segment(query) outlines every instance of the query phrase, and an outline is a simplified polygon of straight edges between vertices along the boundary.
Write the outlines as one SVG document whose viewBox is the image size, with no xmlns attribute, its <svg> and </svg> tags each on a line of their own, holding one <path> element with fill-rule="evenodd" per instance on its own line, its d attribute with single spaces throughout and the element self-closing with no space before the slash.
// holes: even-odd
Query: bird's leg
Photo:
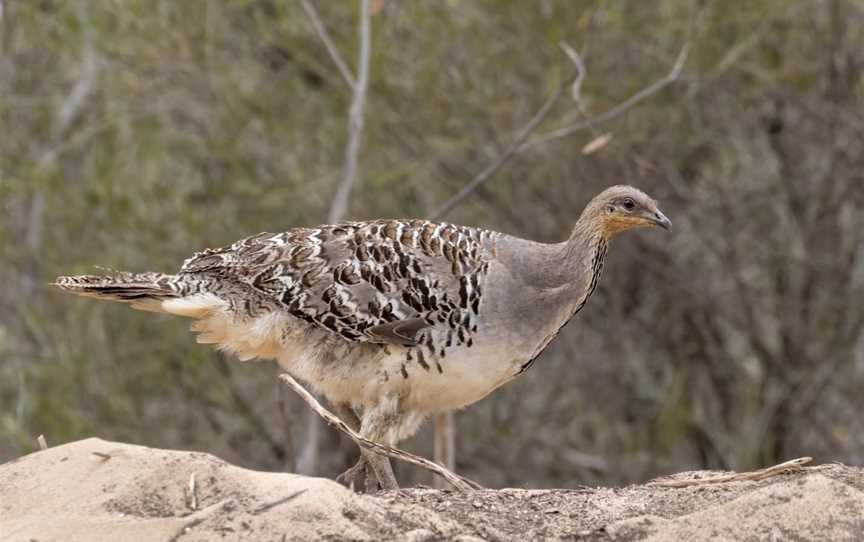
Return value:
<svg viewBox="0 0 864 542">
<path fill-rule="evenodd" d="M 335 481 L 343 483 L 351 489 L 359 488 L 359 482 L 367 480 L 369 477 L 374 476 L 365 456 L 361 451 L 361 455 L 357 463 L 338 476 Z M 353 430 L 360 431 L 360 421 L 352 407 L 347 403 L 338 403 L 333 405 L 335 414 Z M 367 485 L 365 490 L 369 491 L 372 488 Z"/>
<path fill-rule="evenodd" d="M 362 452 L 368 467 L 366 481 L 366 491 L 370 492 L 373 488 L 379 490 L 384 490 L 399 489 L 389 458 L 379 454 L 371 450 L 363 450 Z"/>
<path fill-rule="evenodd" d="M 345 483 L 348 487 L 357 488 L 360 480 L 364 480 L 364 488 L 367 493 L 383 489 L 399 489 L 388 457 L 382 456 L 371 450 L 362 449 L 360 458 L 356 464 L 337 477 L 337 481 Z"/>
<path fill-rule="evenodd" d="M 397 397 L 389 396 L 384 398 L 374 407 L 364 410 L 360 430 L 360 435 L 370 440 L 392 446 L 396 445 L 395 432 L 402 418 L 398 408 L 399 402 Z M 361 452 L 370 469 L 367 468 L 366 491 L 370 492 L 373 488 L 384 490 L 397 489 L 399 488 L 388 457 L 381 455 L 371 449 L 362 449 Z"/>
</svg>

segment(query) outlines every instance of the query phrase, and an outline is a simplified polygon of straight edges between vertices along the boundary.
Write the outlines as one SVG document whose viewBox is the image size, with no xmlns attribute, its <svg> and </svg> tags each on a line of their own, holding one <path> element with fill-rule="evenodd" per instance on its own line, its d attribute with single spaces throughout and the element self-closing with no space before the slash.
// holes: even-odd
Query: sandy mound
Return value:
<svg viewBox="0 0 864 542">
<path fill-rule="evenodd" d="M 289 474 L 256 472 L 235 467 L 203 453 L 168 451 L 90 439 L 38 452 L 0 466 L 0 540 L 104 540 L 108 541 L 289 540 L 502 540 L 564 539 L 569 540 L 788 540 L 864 540 L 864 470 L 834 465 L 760 481 L 678 489 L 638 486 L 618 489 L 592 488 L 569 490 L 491 490 L 463 493 L 417 488 L 373 496 L 355 495 L 332 481 Z M 194 491 L 190 490 L 190 479 L 194 473 Z"/>
</svg>

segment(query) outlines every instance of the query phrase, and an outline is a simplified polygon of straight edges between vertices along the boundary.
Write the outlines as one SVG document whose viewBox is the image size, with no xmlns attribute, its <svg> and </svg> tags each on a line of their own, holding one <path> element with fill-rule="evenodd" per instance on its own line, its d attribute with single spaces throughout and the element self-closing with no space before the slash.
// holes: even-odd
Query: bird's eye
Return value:
<svg viewBox="0 0 864 542">
<path fill-rule="evenodd" d="M 635 202 L 630 198 L 625 198 L 622 202 L 623 207 L 628 211 L 632 211 L 635 207 Z"/>
</svg>

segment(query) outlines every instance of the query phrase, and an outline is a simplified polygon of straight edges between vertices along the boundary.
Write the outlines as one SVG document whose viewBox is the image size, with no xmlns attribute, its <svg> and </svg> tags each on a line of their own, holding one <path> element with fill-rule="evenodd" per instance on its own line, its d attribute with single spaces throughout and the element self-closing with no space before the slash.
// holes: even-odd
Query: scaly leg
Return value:
<svg viewBox="0 0 864 542">
<path fill-rule="evenodd" d="M 366 483 L 366 491 L 370 493 L 373 489 L 384 490 L 399 489 L 389 458 L 373 451 L 363 449 L 362 453 L 368 465 Z"/>
<path fill-rule="evenodd" d="M 350 488 L 359 490 L 361 481 L 366 483 L 365 491 L 370 491 L 373 487 L 377 487 L 377 483 L 373 486 L 369 486 L 367 480 L 374 475 L 361 448 L 361 455 L 357 463 L 338 476 L 337 475 L 336 481 L 344 484 Z M 347 403 L 338 403 L 333 405 L 334 413 L 354 431 L 360 431 L 360 421 L 352 407 Z"/>
<path fill-rule="evenodd" d="M 400 427 L 405 419 L 405 414 L 399 410 L 399 398 L 395 396 L 382 397 L 376 406 L 363 410 L 361 421 L 360 435 L 370 440 L 390 446 L 395 446 Z M 389 458 L 369 449 L 363 449 L 362 454 L 370 469 L 367 470 L 366 489 L 368 493 L 376 489 L 386 490 L 399 489 Z"/>
</svg>

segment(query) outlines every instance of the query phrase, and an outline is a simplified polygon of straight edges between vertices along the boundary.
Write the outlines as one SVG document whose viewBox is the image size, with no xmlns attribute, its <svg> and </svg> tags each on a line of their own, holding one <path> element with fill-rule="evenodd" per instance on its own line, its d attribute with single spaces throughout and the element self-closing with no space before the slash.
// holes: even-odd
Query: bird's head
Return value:
<svg viewBox="0 0 864 542">
<path fill-rule="evenodd" d="M 609 239 L 622 232 L 630 229 L 642 227 L 661 227 L 668 230 L 671 226 L 671 221 L 658 209 L 657 202 L 643 192 L 631 186 L 623 185 L 617 185 L 604 190 L 591 201 L 582 216 L 590 219 L 605 238 Z"/>
</svg>

